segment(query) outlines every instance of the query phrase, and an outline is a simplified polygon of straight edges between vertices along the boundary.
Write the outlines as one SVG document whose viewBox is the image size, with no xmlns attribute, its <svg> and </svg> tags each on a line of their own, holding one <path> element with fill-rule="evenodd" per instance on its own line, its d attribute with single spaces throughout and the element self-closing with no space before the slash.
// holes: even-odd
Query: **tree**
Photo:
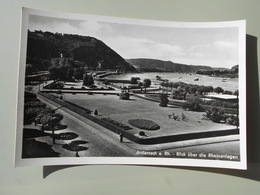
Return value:
<svg viewBox="0 0 260 195">
<path fill-rule="evenodd" d="M 207 86 L 208 90 L 208 92 L 213 92 L 214 88 L 211 86 Z"/>
<path fill-rule="evenodd" d="M 233 94 L 232 91 L 226 90 L 222 93 L 225 94 L 233 95 L 231 94 Z"/>
<path fill-rule="evenodd" d="M 88 86 L 92 86 L 94 84 L 94 80 L 92 74 L 91 73 L 89 74 L 85 74 L 83 78 L 83 85 Z"/>
<path fill-rule="evenodd" d="M 214 107 L 213 108 L 206 111 L 206 117 L 212 121 L 212 122 L 219 123 L 223 120 L 225 119 L 225 115 L 224 111 Z"/>
<path fill-rule="evenodd" d="M 169 102 L 168 98 L 168 94 L 166 93 L 159 93 L 160 103 L 159 105 L 162 107 L 167 107 L 168 102 Z"/>
<path fill-rule="evenodd" d="M 50 117 L 48 123 L 51 127 L 52 131 L 52 136 L 53 144 L 55 144 L 55 142 L 54 129 L 55 125 L 59 124 L 62 119 L 63 119 L 63 115 L 59 114 L 54 114 L 50 115 Z"/>
<path fill-rule="evenodd" d="M 138 84 L 138 80 L 140 80 L 140 78 L 138 77 L 131 77 L 130 82 L 130 84 Z"/>
<path fill-rule="evenodd" d="M 60 65 L 58 66 L 52 65 L 54 66 L 49 67 L 49 69 L 48 69 L 50 73 L 50 79 L 54 80 L 55 81 L 67 81 L 68 77 L 68 72 L 69 68 L 68 66 L 64 66 Z"/>
<path fill-rule="evenodd" d="M 220 87 L 216 87 L 214 90 L 214 92 L 218 93 L 216 94 L 222 93 L 225 91 Z"/>
<path fill-rule="evenodd" d="M 66 81 L 74 81 L 73 77 L 75 72 L 72 68 L 68 68 L 66 75 Z"/>
<path fill-rule="evenodd" d="M 144 79 L 143 81 L 143 85 L 145 88 L 150 87 L 151 83 L 151 80 L 149 79 Z"/>
<path fill-rule="evenodd" d="M 182 100 L 186 99 L 186 93 L 187 93 L 183 88 L 179 87 L 177 89 L 173 89 L 170 96 L 171 99 L 175 99 Z"/>
<path fill-rule="evenodd" d="M 84 69 L 82 68 L 78 68 L 74 71 L 74 75 L 73 75 L 76 80 L 82 80 L 83 78 L 84 73 Z"/>
<path fill-rule="evenodd" d="M 145 89 L 145 93 L 146 93 L 146 89 L 148 86 L 149 88 L 151 84 L 151 80 L 149 79 L 144 79 L 142 85 L 143 85 Z"/>
<path fill-rule="evenodd" d="M 239 95 L 239 91 L 237 89 L 234 93 L 233 91 L 233 95 L 239 96 L 237 95 Z"/>
<path fill-rule="evenodd" d="M 57 81 L 58 79 L 59 81 L 59 74 L 57 66 L 50 66 L 52 67 L 48 67 L 50 68 L 48 69 L 50 73 L 50 76 L 49 76 L 51 80 Z"/>
<path fill-rule="evenodd" d="M 203 111 L 203 109 L 201 105 L 201 100 L 199 98 L 195 97 L 192 97 L 188 99 L 187 102 L 184 103 L 182 107 L 184 108 L 182 109 L 193 111 Z"/>
<path fill-rule="evenodd" d="M 193 86 L 192 85 L 189 89 L 190 94 L 195 94 L 197 90 L 197 87 Z"/>
</svg>

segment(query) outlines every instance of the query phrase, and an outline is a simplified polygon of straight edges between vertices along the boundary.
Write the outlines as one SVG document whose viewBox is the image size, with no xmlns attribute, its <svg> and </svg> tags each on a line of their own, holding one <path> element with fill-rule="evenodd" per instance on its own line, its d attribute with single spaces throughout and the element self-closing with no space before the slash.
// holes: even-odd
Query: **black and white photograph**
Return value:
<svg viewBox="0 0 260 195">
<path fill-rule="evenodd" d="M 199 22 L 191 23 L 134 19 L 50 12 L 24 8 L 22 13 L 19 76 L 16 146 L 16 166 L 53 165 L 88 164 L 124 164 L 190 166 L 240 169 L 246 169 L 246 100 L 245 21 Z"/>
</svg>

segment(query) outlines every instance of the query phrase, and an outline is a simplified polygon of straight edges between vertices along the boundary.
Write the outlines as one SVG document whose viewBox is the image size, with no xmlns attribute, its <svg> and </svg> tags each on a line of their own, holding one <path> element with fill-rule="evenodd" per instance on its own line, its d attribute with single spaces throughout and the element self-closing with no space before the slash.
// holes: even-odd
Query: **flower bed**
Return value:
<svg viewBox="0 0 260 195">
<path fill-rule="evenodd" d="M 59 133 L 61 134 L 57 134 L 53 135 L 55 136 L 55 139 L 60 140 L 69 140 L 74 139 L 78 137 L 78 135 L 74 133 Z"/>
<path fill-rule="evenodd" d="M 132 125 L 138 128 L 146 130 L 156 130 L 160 129 L 160 126 L 154 122 L 150 120 L 144 119 L 130 119 L 128 122 Z"/>
<path fill-rule="evenodd" d="M 87 148 L 89 147 L 82 146 L 71 144 L 66 144 L 62 146 L 64 148 L 71 151 L 81 151 L 89 149 Z"/>
<path fill-rule="evenodd" d="M 102 120 L 107 122 L 111 124 L 116 126 L 125 130 L 128 130 L 133 129 L 127 125 L 123 124 L 108 117 L 109 118 L 101 118 Z"/>
</svg>

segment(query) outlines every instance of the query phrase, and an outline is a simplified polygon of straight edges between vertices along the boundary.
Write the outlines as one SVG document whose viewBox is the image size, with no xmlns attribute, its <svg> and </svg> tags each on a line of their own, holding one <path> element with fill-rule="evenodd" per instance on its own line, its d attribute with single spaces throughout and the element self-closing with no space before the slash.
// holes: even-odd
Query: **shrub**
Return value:
<svg viewBox="0 0 260 195">
<path fill-rule="evenodd" d="M 141 131 L 137 134 L 142 137 L 147 137 L 147 136 L 144 131 Z"/>
<path fill-rule="evenodd" d="M 189 98 L 187 102 L 184 103 L 182 107 L 184 108 L 182 109 L 193 111 L 203 111 L 203 109 L 201 105 L 201 101 L 200 99 L 195 97 L 190 97 L 192 98 Z"/>
<path fill-rule="evenodd" d="M 138 128 L 148 130 L 156 130 L 160 129 L 160 126 L 154 122 L 150 120 L 144 119 L 130 119 L 128 122 L 132 125 Z"/>
<path fill-rule="evenodd" d="M 225 120 L 226 116 L 225 118 L 225 114 L 223 110 L 218 109 L 214 107 L 211 109 L 206 111 L 206 118 L 210 119 L 212 122 L 219 123 L 224 120 Z"/>
<path fill-rule="evenodd" d="M 239 118 L 238 117 L 234 115 L 229 115 L 231 116 L 226 116 L 226 124 L 231 125 L 233 125 L 238 126 L 239 124 Z"/>
<path fill-rule="evenodd" d="M 130 96 L 130 93 L 125 91 L 124 91 L 119 94 L 119 98 L 123 100 L 129 100 Z"/>
</svg>

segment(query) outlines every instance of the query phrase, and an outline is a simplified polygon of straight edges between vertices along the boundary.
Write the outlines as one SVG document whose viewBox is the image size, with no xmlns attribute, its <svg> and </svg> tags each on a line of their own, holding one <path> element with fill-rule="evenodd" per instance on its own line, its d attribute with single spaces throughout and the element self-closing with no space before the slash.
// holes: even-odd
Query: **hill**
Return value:
<svg viewBox="0 0 260 195">
<path fill-rule="evenodd" d="M 47 70 L 52 65 L 51 60 L 55 58 L 59 58 L 61 57 L 69 59 L 72 65 L 79 66 L 86 69 L 93 70 L 100 69 L 98 70 L 112 69 L 117 70 L 124 72 L 135 71 L 135 68 L 127 62 L 118 54 L 104 43 L 101 41 L 93 37 L 66 34 L 56 33 L 37 31 L 32 32 L 28 30 L 27 55 L 27 62 L 33 69 L 37 71 L 42 70 Z"/>
<path fill-rule="evenodd" d="M 136 68 L 136 70 L 140 71 L 141 72 L 185 72 L 194 73 L 198 71 L 199 70 L 213 70 L 213 68 L 209 66 L 192 65 L 188 65 L 184 64 L 176 63 L 169 61 L 165 61 L 153 59 L 148 59 L 141 58 L 137 59 L 127 59 L 126 61 Z"/>
</svg>

